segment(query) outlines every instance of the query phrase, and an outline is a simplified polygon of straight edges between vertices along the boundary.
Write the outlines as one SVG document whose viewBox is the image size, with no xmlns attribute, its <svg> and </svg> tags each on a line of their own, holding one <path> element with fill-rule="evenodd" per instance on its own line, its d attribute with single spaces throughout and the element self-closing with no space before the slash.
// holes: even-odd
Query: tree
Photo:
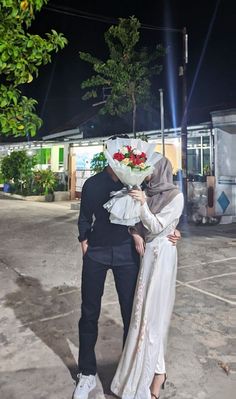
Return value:
<svg viewBox="0 0 236 399">
<path fill-rule="evenodd" d="M 110 88 L 110 93 L 101 112 L 113 115 L 121 115 L 132 110 L 133 118 L 133 131 L 136 138 L 136 113 L 138 104 L 147 104 L 151 96 L 151 80 L 152 76 L 160 73 L 162 68 L 157 62 L 158 58 L 164 55 L 165 52 L 162 46 L 157 45 L 154 52 L 150 53 L 147 48 L 136 49 L 138 43 L 140 38 L 140 23 L 136 17 L 131 17 L 128 19 L 119 19 L 119 24 L 116 26 L 111 26 L 105 34 L 105 41 L 109 50 L 109 57 L 105 62 L 88 53 L 80 52 L 80 58 L 85 61 L 91 64 L 95 73 L 94 75 L 82 83 L 82 89 L 89 89 L 82 98 L 86 100 L 97 97 L 100 87 L 106 87 Z"/>
<path fill-rule="evenodd" d="M 66 45 L 67 41 L 63 35 L 53 30 L 49 33 L 46 33 L 44 38 L 36 34 L 30 34 L 28 30 L 37 13 L 48 0 L 1 0 L 0 5 L 0 132 L 5 135 L 22 136 L 29 134 L 33 137 L 41 125 L 42 121 L 35 112 L 36 100 L 22 95 L 21 89 L 21 85 L 29 83 L 38 75 L 38 71 L 40 66 L 51 62 L 51 53 L 58 50 Z"/>
<path fill-rule="evenodd" d="M 23 164 L 27 161 L 28 157 L 25 151 L 14 151 L 9 155 L 5 156 L 2 160 L 1 164 L 1 168 L 2 174 L 6 182 L 8 182 L 12 179 L 15 183 L 16 182 L 21 179 L 21 168 Z"/>
<path fill-rule="evenodd" d="M 11 154 L 3 158 L 1 164 L 1 171 L 5 182 L 10 182 L 14 184 L 14 190 L 21 193 L 24 191 L 29 192 L 31 188 L 33 181 L 33 169 L 36 164 L 36 157 L 27 155 L 26 151 L 12 151 Z"/>
</svg>

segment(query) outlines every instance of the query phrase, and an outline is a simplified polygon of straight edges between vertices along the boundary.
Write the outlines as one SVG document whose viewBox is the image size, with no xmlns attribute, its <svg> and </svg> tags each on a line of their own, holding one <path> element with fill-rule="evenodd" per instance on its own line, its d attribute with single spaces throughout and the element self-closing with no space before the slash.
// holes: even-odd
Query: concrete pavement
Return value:
<svg viewBox="0 0 236 399">
<path fill-rule="evenodd" d="M 77 239 L 77 211 L 71 211 L 67 203 L 31 203 L 23 201 L 13 201 L 2 199 L 0 203 L 0 305 L 1 309 L 0 324 L 0 399 L 70 399 L 73 391 L 78 345 L 77 323 L 80 311 L 80 294 L 81 254 Z M 168 380 L 165 391 L 161 394 L 163 399 L 234 399 L 236 390 L 236 311 L 235 279 L 236 273 L 236 225 L 218 225 L 213 227 L 203 226 L 187 226 L 182 228 L 183 238 L 179 246 L 179 263 L 176 302 L 171 324 L 167 358 L 168 372 Z M 100 323 L 100 333 L 97 345 L 97 355 L 101 385 L 90 395 L 90 399 L 103 399 L 112 397 L 109 387 L 121 350 L 122 326 L 117 297 L 112 276 L 109 271 L 107 280 Z M 230 365 L 231 371 L 228 376 L 219 364 Z"/>
</svg>

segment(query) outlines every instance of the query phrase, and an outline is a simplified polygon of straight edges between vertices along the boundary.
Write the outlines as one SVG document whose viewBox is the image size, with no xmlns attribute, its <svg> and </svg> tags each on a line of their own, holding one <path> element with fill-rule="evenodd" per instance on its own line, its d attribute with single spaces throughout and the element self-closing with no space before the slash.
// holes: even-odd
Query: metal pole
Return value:
<svg viewBox="0 0 236 399">
<path fill-rule="evenodd" d="M 163 89 L 159 89 L 160 97 L 160 112 L 161 128 L 162 145 L 162 153 L 164 157 L 165 155 L 165 145 L 164 128 L 164 108 L 163 93 Z"/>
<path fill-rule="evenodd" d="M 181 128 L 182 150 L 182 167 L 183 177 L 186 178 L 187 176 L 187 78 L 186 80 L 187 64 L 188 60 L 187 39 L 188 37 L 186 32 L 186 28 L 184 28 L 183 31 L 183 56 L 182 77 L 182 119 Z"/>
<path fill-rule="evenodd" d="M 214 158 L 214 134 L 213 129 L 211 126 L 210 133 L 210 167 L 211 175 L 213 176 L 215 175 Z"/>
<path fill-rule="evenodd" d="M 187 77 L 186 72 L 187 74 L 188 52 L 188 37 L 186 28 L 184 27 L 182 32 L 183 38 L 183 53 L 182 78 L 182 112 L 181 135 L 181 145 L 182 161 L 183 191 L 184 196 L 185 200 L 185 207 L 184 214 L 187 220 L 187 162 Z"/>
</svg>

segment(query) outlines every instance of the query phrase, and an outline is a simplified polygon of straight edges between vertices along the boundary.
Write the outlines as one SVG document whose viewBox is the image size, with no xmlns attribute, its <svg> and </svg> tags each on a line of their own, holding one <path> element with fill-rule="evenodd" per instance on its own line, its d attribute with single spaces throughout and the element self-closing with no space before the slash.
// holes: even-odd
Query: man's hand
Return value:
<svg viewBox="0 0 236 399">
<path fill-rule="evenodd" d="M 179 230 L 175 229 L 174 233 L 167 236 L 169 241 L 171 242 L 173 246 L 176 246 L 178 241 L 181 239 L 181 234 Z"/>
<path fill-rule="evenodd" d="M 85 241 L 81 241 L 81 246 L 83 257 L 86 253 L 88 248 L 88 240 L 83 240 Z"/>
<path fill-rule="evenodd" d="M 132 236 L 134 240 L 135 244 L 135 248 L 137 252 L 140 256 L 143 256 L 144 255 L 145 247 L 144 239 L 139 235 L 135 233 L 133 233 Z"/>
</svg>

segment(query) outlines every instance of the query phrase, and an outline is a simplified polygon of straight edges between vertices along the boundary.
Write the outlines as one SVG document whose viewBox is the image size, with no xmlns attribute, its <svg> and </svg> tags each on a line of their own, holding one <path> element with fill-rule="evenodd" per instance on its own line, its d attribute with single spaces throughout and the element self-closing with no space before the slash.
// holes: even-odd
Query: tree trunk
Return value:
<svg viewBox="0 0 236 399">
<path fill-rule="evenodd" d="M 133 109 L 133 113 L 132 124 L 134 137 L 136 140 L 136 110 L 137 108 L 136 101 L 134 93 L 132 93 L 132 97 Z"/>
</svg>

